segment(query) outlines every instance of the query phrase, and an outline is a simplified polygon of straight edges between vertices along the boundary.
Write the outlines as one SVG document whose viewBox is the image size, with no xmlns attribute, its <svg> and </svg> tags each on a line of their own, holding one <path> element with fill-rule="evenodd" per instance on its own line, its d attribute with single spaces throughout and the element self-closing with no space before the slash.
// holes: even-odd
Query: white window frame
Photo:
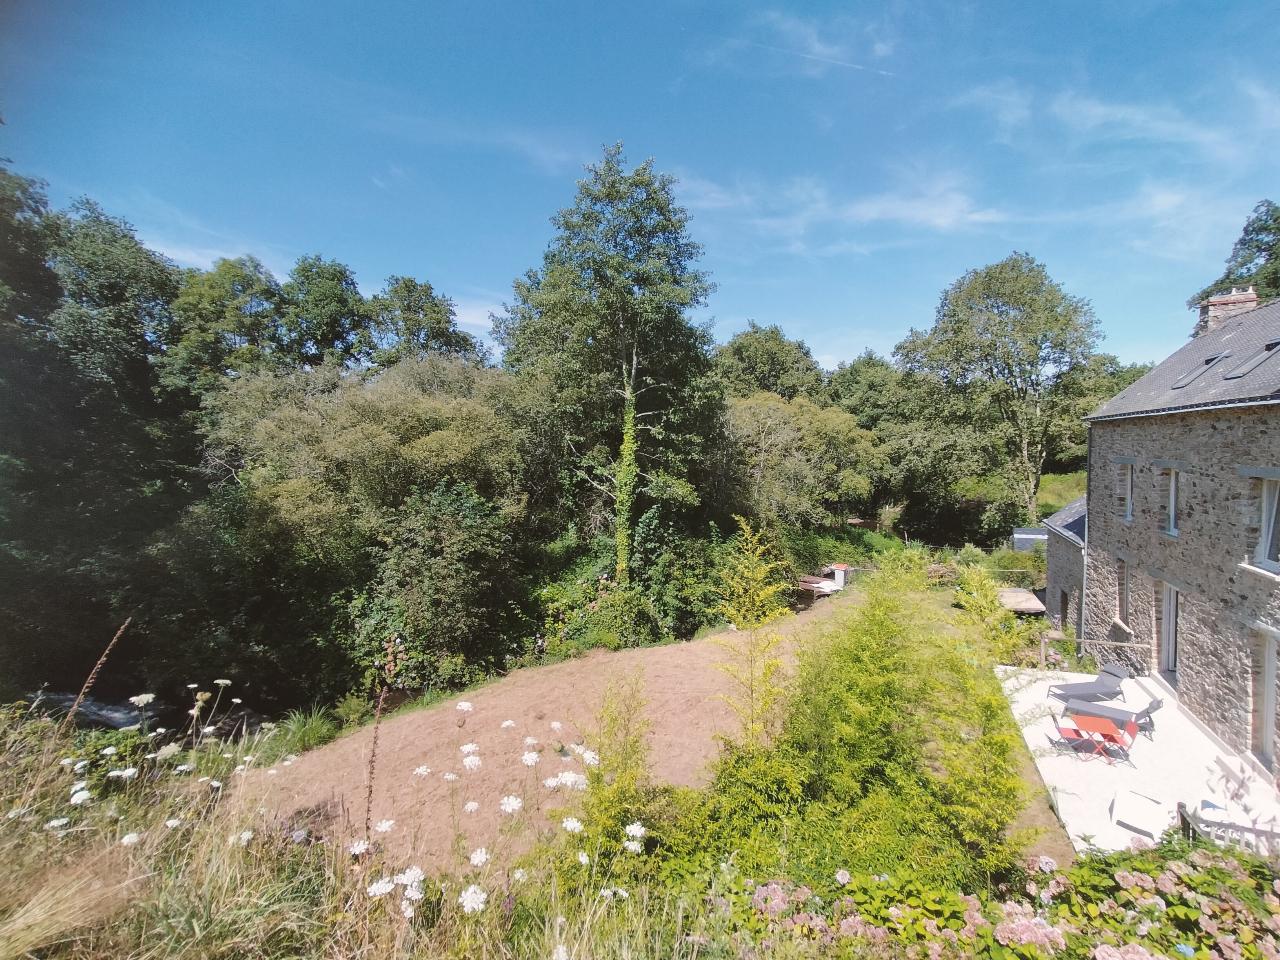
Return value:
<svg viewBox="0 0 1280 960">
<path fill-rule="evenodd" d="M 1265 479 L 1262 486 L 1260 534 L 1254 552 L 1254 566 L 1273 572 L 1280 572 L 1280 557 L 1272 560 L 1267 554 L 1276 531 L 1275 527 L 1280 520 L 1280 480 Z"/>
<path fill-rule="evenodd" d="M 1130 602 L 1129 573 L 1127 564 L 1122 558 L 1117 558 L 1117 621 L 1128 628 L 1130 615 Z"/>
<path fill-rule="evenodd" d="M 1123 520 L 1128 521 L 1133 520 L 1133 492 L 1134 464 L 1122 464 L 1122 478 Z"/>
<path fill-rule="evenodd" d="M 1177 536 L 1179 532 L 1177 506 L 1178 508 L 1180 472 L 1177 468 L 1168 468 L 1166 509 L 1167 513 L 1165 532 L 1172 536 Z"/>
</svg>

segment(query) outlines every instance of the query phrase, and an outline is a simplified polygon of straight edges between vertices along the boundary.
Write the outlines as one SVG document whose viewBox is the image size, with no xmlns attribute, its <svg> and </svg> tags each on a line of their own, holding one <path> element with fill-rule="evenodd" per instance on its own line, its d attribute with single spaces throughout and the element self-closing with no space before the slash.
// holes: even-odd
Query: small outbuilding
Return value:
<svg viewBox="0 0 1280 960">
<path fill-rule="evenodd" d="M 1084 581 L 1084 553 L 1087 518 L 1086 497 L 1082 496 L 1068 504 L 1045 520 L 1044 525 L 1048 532 L 1046 551 L 1047 568 L 1045 604 L 1051 617 L 1065 630 L 1069 624 L 1079 638 L 1082 632 L 1082 602 Z"/>
</svg>

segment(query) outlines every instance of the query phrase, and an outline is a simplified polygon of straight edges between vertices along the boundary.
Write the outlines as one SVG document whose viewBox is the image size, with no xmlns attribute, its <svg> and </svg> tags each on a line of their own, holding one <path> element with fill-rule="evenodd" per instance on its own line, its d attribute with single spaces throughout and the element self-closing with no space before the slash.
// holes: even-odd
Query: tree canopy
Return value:
<svg viewBox="0 0 1280 960">
<path fill-rule="evenodd" d="M 1222 275 L 1190 298 L 1188 306 L 1193 307 L 1214 294 L 1225 292 L 1236 286 L 1254 285 L 1260 300 L 1280 297 L 1280 206 L 1265 198 L 1255 206 L 1231 252 Z"/>
</svg>

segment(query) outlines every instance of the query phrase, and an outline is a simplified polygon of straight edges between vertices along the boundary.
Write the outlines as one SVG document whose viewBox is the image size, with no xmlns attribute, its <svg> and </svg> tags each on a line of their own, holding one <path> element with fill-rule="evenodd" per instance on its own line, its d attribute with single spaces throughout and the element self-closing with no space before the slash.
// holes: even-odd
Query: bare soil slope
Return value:
<svg viewBox="0 0 1280 960">
<path fill-rule="evenodd" d="M 491 684 L 429 708 L 402 713 L 384 721 L 379 731 L 371 820 L 394 820 L 388 831 L 371 835 L 390 852 L 427 869 L 448 870 L 478 846 L 504 859 L 528 847 L 541 831 L 552 829 L 575 807 L 579 794 L 569 785 L 547 788 L 544 781 L 566 771 L 585 773 L 584 758 L 572 747 L 589 742 L 606 688 L 614 678 L 639 677 L 643 688 L 652 774 L 656 779 L 676 785 L 701 785 L 719 748 L 718 735 L 733 732 L 736 720 L 721 696 L 729 692 L 730 680 L 717 666 L 729 657 L 713 635 L 691 642 L 614 652 L 596 651 L 571 661 L 518 671 Z M 362 837 L 372 727 L 365 727 L 264 776 L 269 805 L 293 822 L 343 836 Z M 775 625 L 789 653 L 794 639 L 811 625 L 834 617 L 857 602 L 853 590 L 823 600 Z M 519 797 L 523 807 L 517 815 L 501 812 L 503 797 Z M 477 769 L 466 768 L 465 756 L 481 758 Z M 528 767 L 521 758 L 536 753 L 537 763 Z M 469 712 L 456 709 L 460 701 L 471 704 Z"/>
</svg>

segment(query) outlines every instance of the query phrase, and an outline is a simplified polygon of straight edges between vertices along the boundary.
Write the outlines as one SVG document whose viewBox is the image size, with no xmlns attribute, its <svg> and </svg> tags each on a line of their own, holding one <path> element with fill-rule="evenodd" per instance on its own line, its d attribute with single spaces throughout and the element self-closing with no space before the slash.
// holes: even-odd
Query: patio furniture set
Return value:
<svg viewBox="0 0 1280 960">
<path fill-rule="evenodd" d="M 1077 683 L 1053 685 L 1048 689 L 1049 696 L 1065 704 L 1061 714 L 1054 719 L 1060 744 L 1068 747 L 1087 759 L 1101 758 L 1110 764 L 1120 761 L 1131 762 L 1130 752 L 1140 733 L 1152 738 L 1154 730 L 1153 714 L 1163 706 L 1161 699 L 1153 699 L 1142 710 L 1132 711 L 1098 701 L 1123 700 L 1122 681 L 1131 677 L 1127 668 L 1117 664 L 1104 665 L 1093 680 Z"/>
</svg>

